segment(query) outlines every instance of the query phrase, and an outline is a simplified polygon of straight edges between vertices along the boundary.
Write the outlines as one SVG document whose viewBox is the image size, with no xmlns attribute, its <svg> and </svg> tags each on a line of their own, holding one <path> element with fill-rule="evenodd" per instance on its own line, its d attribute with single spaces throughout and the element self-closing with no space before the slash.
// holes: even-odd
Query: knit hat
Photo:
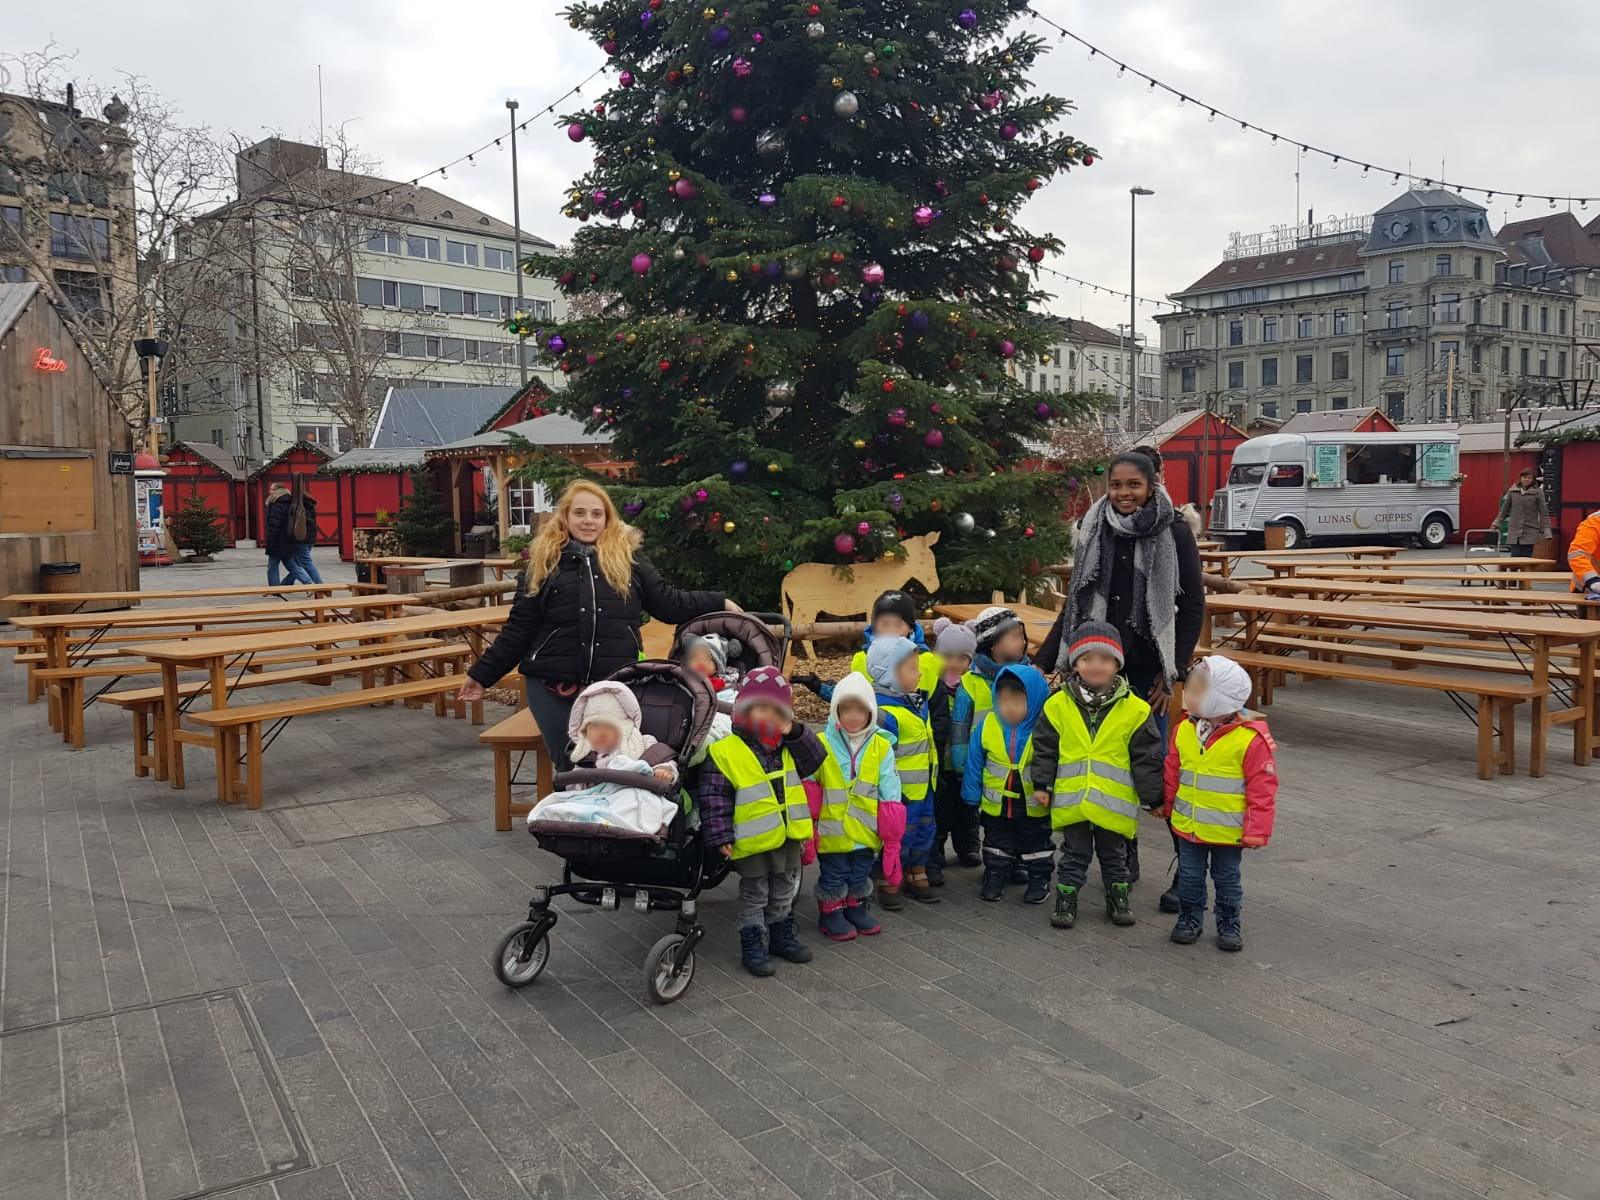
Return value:
<svg viewBox="0 0 1600 1200">
<path fill-rule="evenodd" d="M 963 623 L 952 623 L 937 634 L 936 652 L 941 655 L 974 657 L 977 647 L 977 638 L 971 627 Z"/>
<path fill-rule="evenodd" d="M 1022 621 L 1015 611 L 1005 607 L 993 606 L 984 610 L 972 623 L 977 648 L 980 652 L 985 651 L 1000 637 L 1011 629 L 1022 627 Z"/>
<path fill-rule="evenodd" d="M 752 670 L 746 677 L 739 690 L 733 707 L 736 715 L 756 704 L 771 704 L 779 708 L 787 719 L 793 720 L 793 697 L 791 684 L 779 668 L 771 666 L 763 666 Z"/>
<path fill-rule="evenodd" d="M 1107 622 L 1098 620 L 1089 620 L 1080 624 L 1074 633 L 1068 651 L 1068 664 L 1073 667 L 1082 655 L 1092 651 L 1108 654 L 1114 658 L 1120 671 L 1124 665 L 1124 652 L 1121 637 L 1116 628 Z"/>
<path fill-rule="evenodd" d="M 641 712 L 637 699 L 623 684 L 603 679 L 584 689 L 575 700 L 568 722 L 568 736 L 575 746 L 571 757 L 575 761 L 587 757 L 592 751 L 586 732 L 591 724 L 609 725 L 618 732 L 617 752 L 633 758 L 642 754 L 645 745 L 640 728 Z"/>
<path fill-rule="evenodd" d="M 875 638 L 867 650 L 866 659 L 867 675 L 878 690 L 890 695 L 900 695 L 902 690 L 895 678 L 896 672 L 902 661 L 917 654 L 917 647 L 909 638 L 901 637 Z"/>
<path fill-rule="evenodd" d="M 911 596 L 900 590 L 890 590 L 881 594 L 874 602 L 871 617 L 874 624 L 880 615 L 891 614 L 902 619 L 908 628 L 914 628 L 917 623 L 916 606 Z"/>
<path fill-rule="evenodd" d="M 696 648 L 704 648 L 711 656 L 714 666 L 714 674 L 721 676 L 727 672 L 729 659 L 738 655 L 744 649 L 738 639 L 730 638 L 715 634 L 709 634 L 702 636 L 692 637 L 686 640 L 683 647 L 683 657 L 686 662 L 691 654 Z"/>
</svg>

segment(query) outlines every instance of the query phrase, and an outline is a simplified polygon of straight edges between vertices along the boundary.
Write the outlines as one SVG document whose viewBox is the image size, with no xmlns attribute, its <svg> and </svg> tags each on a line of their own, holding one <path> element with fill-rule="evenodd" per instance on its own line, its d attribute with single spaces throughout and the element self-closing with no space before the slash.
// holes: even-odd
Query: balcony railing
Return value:
<svg viewBox="0 0 1600 1200">
<path fill-rule="evenodd" d="M 1400 343 L 1407 343 L 1418 340 L 1424 335 L 1423 326 L 1415 324 L 1406 324 L 1368 329 L 1366 335 L 1368 342 L 1374 345 L 1380 345 Z"/>
</svg>

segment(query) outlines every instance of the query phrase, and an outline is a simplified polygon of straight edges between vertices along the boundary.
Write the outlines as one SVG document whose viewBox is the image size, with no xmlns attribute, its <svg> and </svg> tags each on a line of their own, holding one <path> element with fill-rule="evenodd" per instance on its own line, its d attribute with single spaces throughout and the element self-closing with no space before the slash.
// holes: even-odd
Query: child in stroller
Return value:
<svg viewBox="0 0 1600 1200">
<path fill-rule="evenodd" d="M 598 828 L 541 828 L 530 813 L 529 827 L 541 848 L 563 859 L 561 883 L 536 886 L 526 920 L 504 935 L 491 961 L 498 978 L 510 988 L 533 983 L 549 960 L 549 932 L 560 917 L 551 902 L 560 895 L 610 911 L 630 896 L 636 912 L 677 911 L 676 930 L 657 941 L 647 955 L 644 972 L 647 991 L 657 1004 L 681 998 L 693 978 L 694 948 L 705 932 L 696 919 L 696 900 L 703 889 L 717 886 L 728 874 L 730 864 L 718 854 L 707 854 L 699 834 L 699 816 L 693 793 L 691 762 L 702 752 L 717 705 L 707 679 L 676 663 L 651 659 L 622 667 L 607 682 L 621 687 L 637 705 L 637 732 L 670 749 L 670 765 L 678 774 L 670 781 L 652 773 L 614 772 L 597 765 L 556 774 L 557 789 L 610 783 L 643 789 L 673 802 L 675 812 L 661 837 L 623 836 Z M 589 750 L 599 750 L 591 738 L 597 726 L 590 720 Z M 609 693 L 628 711 L 619 692 Z"/>
<path fill-rule="evenodd" d="M 705 745 L 718 741 L 732 733 L 731 715 L 739 684 L 754 669 L 769 666 L 783 669 L 790 639 L 790 625 L 783 615 L 774 613 L 710 612 L 678 626 L 674 639 L 673 660 L 708 678 L 717 696 L 718 710 Z M 774 634 L 773 625 L 783 628 L 783 635 Z"/>
</svg>

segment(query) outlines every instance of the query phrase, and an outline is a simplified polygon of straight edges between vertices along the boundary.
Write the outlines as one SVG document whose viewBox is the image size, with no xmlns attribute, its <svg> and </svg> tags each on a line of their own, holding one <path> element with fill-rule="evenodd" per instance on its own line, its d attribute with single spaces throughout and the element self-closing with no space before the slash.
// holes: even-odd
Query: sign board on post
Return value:
<svg viewBox="0 0 1600 1200">
<path fill-rule="evenodd" d="M 1340 487 L 1343 482 L 1344 447 L 1337 443 L 1320 443 L 1312 445 L 1312 476 L 1311 485 L 1315 487 Z"/>
<path fill-rule="evenodd" d="M 130 475 L 134 473 L 135 465 L 135 455 L 131 452 L 118 452 L 114 451 L 109 453 L 108 458 L 109 473 L 113 475 Z"/>
<path fill-rule="evenodd" d="M 1453 482 L 1458 472 L 1458 445 L 1454 443 L 1426 443 L 1421 446 L 1419 479 L 1425 483 L 1448 483 Z"/>
</svg>

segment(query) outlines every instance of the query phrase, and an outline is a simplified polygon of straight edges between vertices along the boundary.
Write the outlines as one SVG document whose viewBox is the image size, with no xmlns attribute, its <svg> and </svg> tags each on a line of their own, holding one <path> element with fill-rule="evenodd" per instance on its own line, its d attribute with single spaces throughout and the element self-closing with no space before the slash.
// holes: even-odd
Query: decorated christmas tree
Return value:
<svg viewBox="0 0 1600 1200">
<path fill-rule="evenodd" d="M 612 85 L 592 108 L 563 117 L 569 139 L 594 145 L 594 166 L 570 191 L 565 213 L 585 223 L 562 258 L 528 260 L 524 269 L 553 275 L 569 297 L 603 296 L 598 313 L 544 328 L 513 320 L 568 377 L 553 403 L 616 438 L 612 458 L 636 462 L 636 475 L 612 490 L 656 557 L 681 583 L 722 587 L 748 603 L 772 603 L 784 572 L 800 562 L 858 563 L 898 555 L 902 539 L 937 530 L 939 569 L 946 595 L 1014 591 L 1068 550 L 1062 475 L 1035 469 L 1053 423 L 1076 413 L 1078 400 L 1028 392 L 1007 366 L 1048 362 L 1035 269 L 1061 242 L 1017 224 L 1026 199 L 1055 175 L 1095 161 L 1094 148 L 1052 127 L 1071 110 L 1067 100 L 1033 91 L 1027 75 L 1045 43 L 1013 28 L 1023 0 L 738 0 L 713 6 L 681 0 L 587 0 L 566 10 L 570 24 L 600 42 L 613 67 Z"/>
<path fill-rule="evenodd" d="M 399 511 L 391 524 L 405 554 L 417 556 L 439 556 L 448 554 L 452 550 L 451 537 L 455 530 L 455 523 L 434 485 L 431 472 L 424 466 L 411 471 L 411 492 L 403 498 Z"/>
<path fill-rule="evenodd" d="M 167 518 L 166 523 L 175 544 L 190 555 L 188 561 L 207 562 L 228 546 L 228 540 L 221 523 L 221 514 L 212 506 L 208 504 L 199 492 L 190 493 L 181 507 Z"/>
</svg>

